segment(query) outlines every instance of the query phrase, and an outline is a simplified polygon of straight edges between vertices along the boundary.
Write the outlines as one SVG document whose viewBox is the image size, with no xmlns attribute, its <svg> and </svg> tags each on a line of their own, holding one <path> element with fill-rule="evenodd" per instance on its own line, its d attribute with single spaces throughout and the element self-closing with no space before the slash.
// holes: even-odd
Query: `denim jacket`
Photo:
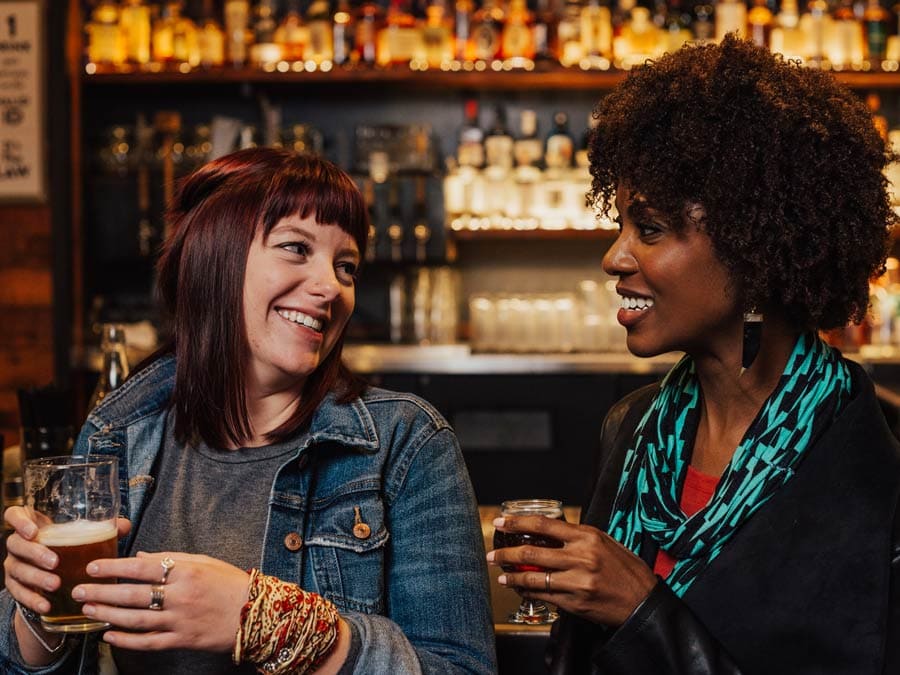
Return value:
<svg viewBox="0 0 900 675">
<path fill-rule="evenodd" d="M 333 601 L 350 627 L 357 655 L 354 673 L 491 673 L 496 671 L 486 563 L 475 499 L 455 434 L 438 412 L 416 396 L 371 388 L 357 399 L 341 406 L 327 396 L 314 415 L 309 432 L 277 472 L 269 495 L 269 509 L 259 567 L 264 573 L 296 583 Z M 174 382 L 175 360 L 169 356 L 157 360 L 112 393 L 90 414 L 75 445 L 75 453 L 113 454 L 119 456 L 122 514 L 137 524 L 147 504 L 154 460 L 163 443 L 165 419 Z M 17 653 L 11 628 L 14 605 L 6 590 L 0 596 L 0 673 L 97 673 L 96 638 L 70 641 L 65 658 L 46 668 L 28 670 L 14 664 Z M 369 526 L 369 537 L 354 536 L 356 506 Z M 128 539 L 120 541 L 120 554 L 128 549 Z"/>
</svg>

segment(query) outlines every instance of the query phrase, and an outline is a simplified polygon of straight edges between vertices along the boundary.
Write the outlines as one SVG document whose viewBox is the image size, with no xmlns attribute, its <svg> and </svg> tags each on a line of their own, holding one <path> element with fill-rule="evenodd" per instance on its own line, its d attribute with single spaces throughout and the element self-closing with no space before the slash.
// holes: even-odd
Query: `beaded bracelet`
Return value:
<svg viewBox="0 0 900 675">
<path fill-rule="evenodd" d="M 337 643 L 339 614 L 335 606 L 320 595 L 302 590 L 299 586 L 260 573 L 258 569 L 251 569 L 250 574 L 249 597 L 241 612 L 239 627 L 232 656 L 235 666 L 245 662 L 256 664 L 258 672 L 270 675 L 302 675 L 313 670 L 322 663 Z"/>
</svg>

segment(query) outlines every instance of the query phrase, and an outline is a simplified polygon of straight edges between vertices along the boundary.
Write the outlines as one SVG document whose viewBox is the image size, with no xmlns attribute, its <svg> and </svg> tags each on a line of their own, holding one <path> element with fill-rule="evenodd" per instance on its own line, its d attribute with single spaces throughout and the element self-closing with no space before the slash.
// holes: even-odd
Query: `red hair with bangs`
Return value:
<svg viewBox="0 0 900 675">
<path fill-rule="evenodd" d="M 172 337 L 154 357 L 173 352 L 176 357 L 176 379 L 172 403 L 176 413 L 174 435 L 180 443 L 192 443 L 201 438 L 209 447 L 222 448 L 242 445 L 251 435 L 243 368 L 249 354 L 243 311 L 243 287 L 249 248 L 259 230 L 265 237 L 278 222 L 287 216 L 314 217 L 320 224 L 338 226 L 354 239 L 364 259 L 369 221 L 364 201 L 353 180 L 337 166 L 323 159 L 274 148 L 254 148 L 235 152 L 213 161 L 182 180 L 168 209 L 170 231 L 157 266 L 157 290 L 172 321 Z M 340 401 L 350 400 L 365 390 L 365 383 L 346 368 L 341 359 L 343 333 L 330 353 L 306 380 L 298 409 L 290 419 L 266 435 L 270 442 L 286 440 L 308 424 L 327 393 L 335 391 Z"/>
</svg>

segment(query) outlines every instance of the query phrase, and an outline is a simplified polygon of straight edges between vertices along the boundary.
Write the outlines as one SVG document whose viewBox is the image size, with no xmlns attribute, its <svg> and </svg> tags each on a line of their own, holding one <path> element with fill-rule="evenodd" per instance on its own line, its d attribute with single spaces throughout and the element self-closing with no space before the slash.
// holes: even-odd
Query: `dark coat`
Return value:
<svg viewBox="0 0 900 675">
<path fill-rule="evenodd" d="M 624 624 L 614 631 L 566 614 L 553 627 L 548 656 L 554 675 L 582 673 L 661 675 L 669 674 L 858 675 L 900 673 L 900 518 L 897 507 L 900 496 L 900 447 L 885 422 L 870 379 L 858 365 L 848 362 L 853 378 L 853 397 L 834 423 L 808 451 L 795 476 L 740 529 L 679 600 L 662 581 Z M 581 521 L 603 529 L 607 525 L 629 443 L 635 429 L 658 387 L 641 388 L 615 405 L 604 423 L 595 490 Z M 651 567 L 658 547 L 646 537 L 641 555 Z"/>
</svg>

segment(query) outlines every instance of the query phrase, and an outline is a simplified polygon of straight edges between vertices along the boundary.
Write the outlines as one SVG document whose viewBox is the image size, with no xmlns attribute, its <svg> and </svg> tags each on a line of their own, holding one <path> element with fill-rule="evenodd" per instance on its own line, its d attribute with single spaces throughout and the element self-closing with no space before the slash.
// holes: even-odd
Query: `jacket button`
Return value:
<svg viewBox="0 0 900 675">
<path fill-rule="evenodd" d="M 359 539 L 365 539 L 369 537 L 371 533 L 371 529 L 369 525 L 365 523 L 359 523 L 355 524 L 352 531 L 355 537 Z"/>
<path fill-rule="evenodd" d="M 303 545 L 303 541 L 301 536 L 296 532 L 291 532 L 285 536 L 284 540 L 284 544 L 286 548 L 290 551 L 294 552 L 299 550 Z"/>
</svg>

